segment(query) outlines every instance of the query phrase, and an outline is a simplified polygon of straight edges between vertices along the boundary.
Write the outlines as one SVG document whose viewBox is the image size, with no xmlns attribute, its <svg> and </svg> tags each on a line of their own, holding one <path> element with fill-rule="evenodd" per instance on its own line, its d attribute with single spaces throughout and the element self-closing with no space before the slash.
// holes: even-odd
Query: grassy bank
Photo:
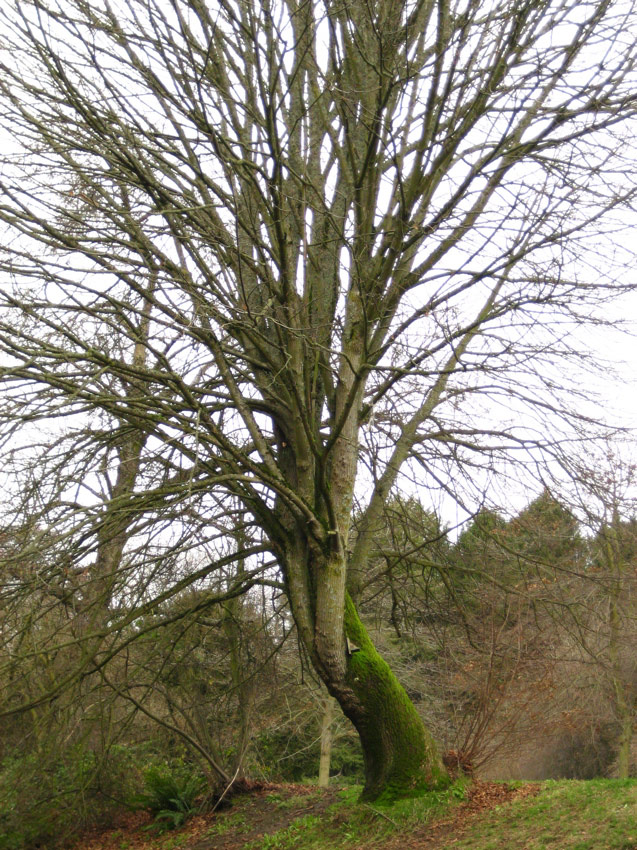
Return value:
<svg viewBox="0 0 637 850">
<path fill-rule="evenodd" d="M 303 786 L 278 786 L 236 797 L 230 809 L 193 818 L 184 828 L 156 835 L 138 823 L 86 839 L 72 850 L 286 850 L 409 850 L 637 850 L 637 780 L 609 780 L 575 781 L 566 780 L 533 784 L 479 783 L 474 786 L 458 783 L 448 790 L 382 807 L 357 803 L 359 788 L 321 790 Z"/>
<path fill-rule="evenodd" d="M 455 850 L 637 850 L 637 780 L 597 780 L 583 781 L 565 780 L 543 782 L 538 796 L 515 801 L 506 806 L 497 807 L 467 827 L 465 834 L 453 845 Z"/>
</svg>

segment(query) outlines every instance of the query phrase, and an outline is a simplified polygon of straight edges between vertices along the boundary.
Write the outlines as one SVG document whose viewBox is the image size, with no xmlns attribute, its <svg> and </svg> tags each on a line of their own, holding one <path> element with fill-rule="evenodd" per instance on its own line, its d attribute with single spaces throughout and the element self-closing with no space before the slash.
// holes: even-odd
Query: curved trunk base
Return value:
<svg viewBox="0 0 637 850">
<path fill-rule="evenodd" d="M 346 603 L 345 624 L 347 637 L 358 647 L 348 657 L 347 684 L 356 696 L 360 709 L 351 713 L 344 708 L 359 733 L 363 750 L 365 767 L 365 785 L 361 799 L 368 801 L 390 800 L 407 796 L 412 796 L 448 785 L 451 780 L 439 756 L 433 739 L 406 693 L 389 666 L 378 653 L 359 618 L 353 603 L 348 596 Z"/>
</svg>

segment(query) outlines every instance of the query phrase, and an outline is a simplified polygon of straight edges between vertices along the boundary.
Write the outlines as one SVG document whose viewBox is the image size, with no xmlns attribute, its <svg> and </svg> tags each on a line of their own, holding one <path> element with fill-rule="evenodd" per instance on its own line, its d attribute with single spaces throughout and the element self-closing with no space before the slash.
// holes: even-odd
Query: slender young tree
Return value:
<svg viewBox="0 0 637 850">
<path fill-rule="evenodd" d="M 637 84 L 637 11 L 630 0 L 492 0 L 377 0 L 348 2 L 284 0 L 6 0 L 1 14 L 0 83 L 5 139 L 0 156 L 2 408 L 7 458 L 30 497 L 22 503 L 43 529 L 56 527 L 68 561 L 50 579 L 71 616 L 85 617 L 78 631 L 87 670 L 106 664 L 125 634 L 117 626 L 240 555 L 220 552 L 225 507 L 239 502 L 248 542 L 231 596 L 262 580 L 276 585 L 275 561 L 305 653 L 360 735 L 366 766 L 365 798 L 410 793 L 447 781 L 434 743 L 391 671 L 375 650 L 347 594 L 348 568 L 363 572 L 387 499 L 408 473 L 424 485 L 457 492 L 517 453 L 534 462 L 559 450 L 557 419 L 565 431 L 572 404 L 569 332 L 585 320 L 600 321 L 600 303 L 622 285 L 617 269 L 629 253 L 612 242 L 635 193 L 633 139 Z M 162 584 L 161 559 L 179 552 L 196 565 L 170 588 Z M 350 536 L 357 479 L 364 497 L 355 538 Z"/>
</svg>

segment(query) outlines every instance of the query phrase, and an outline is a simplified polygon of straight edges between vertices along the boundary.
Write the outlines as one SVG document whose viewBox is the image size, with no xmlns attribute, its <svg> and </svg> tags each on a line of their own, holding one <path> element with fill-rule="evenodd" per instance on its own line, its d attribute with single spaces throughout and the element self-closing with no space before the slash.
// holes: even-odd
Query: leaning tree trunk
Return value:
<svg viewBox="0 0 637 850">
<path fill-rule="evenodd" d="M 363 751 L 365 778 L 362 799 L 367 801 L 411 796 L 448 785 L 449 778 L 438 754 L 435 743 L 407 694 L 388 665 L 378 653 L 358 615 L 354 603 L 344 589 L 339 600 L 340 574 L 333 564 L 320 564 L 323 569 L 315 571 L 316 581 L 313 606 L 308 586 L 303 587 L 293 563 L 289 563 L 286 571 L 288 593 L 299 635 L 317 672 L 330 692 L 357 730 Z"/>
<path fill-rule="evenodd" d="M 348 596 L 346 601 L 345 630 L 352 647 L 348 654 L 346 682 L 359 704 L 350 714 L 348 704 L 342 707 L 357 729 L 362 745 L 365 769 L 365 784 L 362 796 L 364 800 L 392 799 L 442 787 L 448 784 L 449 778 L 440 758 L 434 741 L 404 689 L 388 665 L 376 650 L 356 611 L 354 604 Z"/>
<path fill-rule="evenodd" d="M 365 783 L 362 795 L 363 800 L 389 799 L 416 794 L 446 785 L 449 779 L 432 738 L 410 699 L 390 668 L 376 650 L 356 611 L 355 605 L 346 590 L 348 560 L 347 533 L 333 532 L 317 543 L 300 531 L 300 523 L 295 522 L 288 537 L 288 548 L 283 559 L 287 594 L 299 636 L 317 673 L 359 733 L 364 759 Z M 346 528 L 350 505 L 344 497 L 345 507 L 336 519 L 336 528 Z M 341 472 L 347 466 L 343 462 L 339 468 Z M 281 512 L 282 522 L 288 518 Z M 357 446 L 353 438 L 350 445 Z"/>
</svg>

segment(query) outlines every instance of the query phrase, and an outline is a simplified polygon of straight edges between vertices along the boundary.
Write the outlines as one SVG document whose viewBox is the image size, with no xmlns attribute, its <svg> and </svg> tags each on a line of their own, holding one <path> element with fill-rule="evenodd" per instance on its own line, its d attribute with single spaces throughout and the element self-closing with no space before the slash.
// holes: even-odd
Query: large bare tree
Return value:
<svg viewBox="0 0 637 850">
<path fill-rule="evenodd" d="M 422 485 L 459 492 L 517 453 L 535 463 L 558 450 L 558 430 L 568 431 L 575 349 L 568 336 L 583 320 L 600 321 L 603 300 L 619 288 L 629 245 L 615 238 L 635 195 L 633 145 L 637 82 L 637 11 L 628 0 L 457 0 L 127 0 L 8 0 L 3 4 L 0 84 L 5 138 L 0 156 L 2 305 L 0 329 L 5 445 L 16 476 L 15 503 L 58 549 L 39 581 L 75 622 L 84 670 L 100 668 L 116 651 L 123 627 L 170 595 L 240 558 L 244 567 L 212 595 L 228 599 L 259 581 L 284 587 L 304 651 L 361 736 L 366 768 L 365 797 L 408 793 L 447 781 L 433 742 L 388 666 L 377 654 L 347 593 L 347 569 L 363 570 L 389 494 L 409 475 Z M 162 560 L 182 557 L 182 579 L 168 586 L 162 580 Z M 223 535 L 240 527 L 245 552 L 221 551 Z M 12 582 L 28 586 L 24 559 L 13 566 Z M 354 492 L 362 493 L 355 536 L 351 534 Z"/>
</svg>

